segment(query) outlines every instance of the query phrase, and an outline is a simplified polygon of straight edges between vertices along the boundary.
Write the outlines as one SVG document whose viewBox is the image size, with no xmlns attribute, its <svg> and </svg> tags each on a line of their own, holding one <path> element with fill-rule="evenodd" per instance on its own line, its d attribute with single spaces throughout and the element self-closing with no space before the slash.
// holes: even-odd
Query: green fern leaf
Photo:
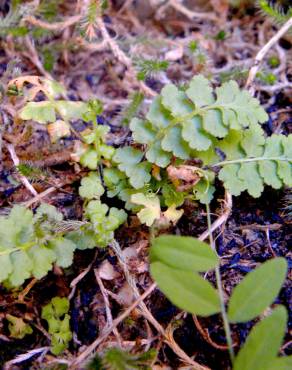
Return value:
<svg viewBox="0 0 292 370">
<path fill-rule="evenodd" d="M 125 172 L 129 179 L 130 184 L 136 189 L 140 188 L 150 181 L 151 177 L 150 173 L 151 169 L 151 164 L 146 161 L 141 162 L 144 153 L 137 149 L 130 147 L 126 147 L 124 148 L 119 148 L 114 155 L 113 160 L 118 163 L 118 167 L 121 171 Z"/>
<path fill-rule="evenodd" d="M 161 148 L 167 152 L 172 152 L 174 156 L 175 156 L 182 159 L 186 159 L 190 158 L 190 149 L 188 145 L 182 138 L 182 131 L 181 127 L 175 126 L 168 130 L 161 143 Z"/>
<path fill-rule="evenodd" d="M 137 142 L 143 144 L 148 144 L 152 142 L 155 138 L 155 132 L 152 128 L 150 122 L 144 121 L 140 119 L 135 118 L 131 120 L 130 125 L 130 129 L 132 130 L 133 134 L 133 139 Z"/>
<path fill-rule="evenodd" d="M 233 195 L 239 195 L 242 191 L 246 190 L 254 197 L 259 197 L 263 190 L 265 184 L 271 186 L 276 189 L 280 188 L 284 185 L 291 186 L 292 181 L 292 136 L 274 135 L 265 139 L 262 129 L 258 126 L 253 126 L 249 129 L 244 131 L 240 134 L 231 133 L 228 137 L 219 144 L 220 149 L 224 151 L 228 160 L 217 164 L 223 166 L 219 173 L 219 178 Z"/>
<path fill-rule="evenodd" d="M 268 117 L 263 108 L 260 107 L 258 100 L 254 98 L 246 91 L 241 91 L 235 81 L 228 82 L 213 91 L 209 81 L 202 76 L 196 76 L 191 81 L 185 92 L 172 84 L 166 86 L 161 90 L 161 95 L 155 98 L 151 105 L 145 121 L 134 119 L 130 125 L 135 142 L 146 145 L 145 155 L 148 161 L 162 167 L 166 167 L 170 162 L 172 156 L 182 159 L 189 159 L 193 150 L 200 151 L 207 151 L 217 142 L 217 138 L 226 138 L 231 130 L 240 130 L 266 121 Z"/>
<path fill-rule="evenodd" d="M 182 136 L 185 141 L 187 141 L 191 149 L 197 149 L 195 150 L 201 151 L 208 150 L 210 147 L 212 142 L 208 133 L 204 132 L 202 124 L 202 118 L 199 116 L 195 116 L 191 118 L 186 120 L 183 124 Z"/>
<path fill-rule="evenodd" d="M 44 101 L 40 102 L 28 102 L 21 111 L 20 114 L 20 118 L 24 120 L 33 120 L 42 124 L 44 124 L 57 121 L 56 120 L 56 115 L 54 107 L 52 103 L 48 101 Z"/>
<path fill-rule="evenodd" d="M 208 80 L 202 76 L 195 76 L 191 81 L 189 85 L 189 87 L 186 91 L 186 93 L 189 98 L 195 105 L 195 106 L 199 108 L 204 106 L 209 105 L 214 103 L 214 98 L 212 89 Z"/>
<path fill-rule="evenodd" d="M 132 195 L 131 200 L 134 203 L 143 206 L 144 208 L 138 212 L 138 216 L 141 222 L 144 223 L 148 226 L 152 226 L 155 221 L 155 220 L 160 218 L 161 209 L 160 208 L 160 202 L 158 196 L 150 194 L 146 195 L 142 193 L 139 193 Z"/>
<path fill-rule="evenodd" d="M 161 147 L 161 141 L 159 140 L 151 144 L 145 155 L 147 160 L 152 163 L 154 163 L 158 166 L 164 168 L 169 164 L 171 160 L 172 154 L 164 151 Z"/>
<path fill-rule="evenodd" d="M 104 189 L 101 182 L 100 176 L 95 172 L 91 172 L 89 175 L 81 180 L 81 185 L 79 189 L 79 193 L 81 197 L 88 199 L 100 198 L 103 194 L 104 193 Z"/>
</svg>

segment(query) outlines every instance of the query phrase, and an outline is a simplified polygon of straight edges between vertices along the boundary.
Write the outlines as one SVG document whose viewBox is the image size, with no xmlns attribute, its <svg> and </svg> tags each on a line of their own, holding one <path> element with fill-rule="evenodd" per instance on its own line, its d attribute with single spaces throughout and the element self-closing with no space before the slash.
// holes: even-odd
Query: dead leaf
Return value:
<svg viewBox="0 0 292 370">
<path fill-rule="evenodd" d="M 181 209 L 181 210 L 176 209 L 176 207 L 175 205 L 171 205 L 164 213 L 163 211 L 163 215 L 166 219 L 174 224 L 176 224 L 183 214 L 184 212 L 185 211 Z"/>
<path fill-rule="evenodd" d="M 51 123 L 47 125 L 47 130 L 49 134 L 50 138 L 52 142 L 53 143 L 57 142 L 60 138 L 70 136 L 70 125 L 64 121 L 62 120 L 58 120 L 53 123 Z"/>
<path fill-rule="evenodd" d="M 171 165 L 167 167 L 167 171 L 169 179 L 170 179 L 176 188 L 176 190 L 182 192 L 190 189 L 193 187 L 199 182 L 201 178 L 200 174 L 196 171 L 196 167 L 189 166 L 185 165 L 177 166 L 178 167 Z"/>
<path fill-rule="evenodd" d="M 168 61 L 176 61 L 182 59 L 184 51 L 182 45 L 179 45 L 177 48 L 169 51 L 165 54 L 165 59 Z"/>
<path fill-rule="evenodd" d="M 131 259 L 139 257 L 138 256 L 138 254 L 136 248 L 133 246 L 131 246 L 126 248 L 122 251 L 123 257 L 124 257 L 126 261 Z"/>
<path fill-rule="evenodd" d="M 113 266 L 106 260 L 104 260 L 101 264 L 99 268 L 97 269 L 98 275 L 99 275 L 101 279 L 108 280 L 108 281 L 113 280 L 119 276 L 119 274 L 118 272 L 114 270 Z"/>
<path fill-rule="evenodd" d="M 120 290 L 117 295 L 117 300 L 118 298 L 119 303 L 125 306 L 129 306 L 135 301 L 135 297 L 132 289 L 129 285 L 129 284 L 125 282 L 123 286 Z"/>
</svg>

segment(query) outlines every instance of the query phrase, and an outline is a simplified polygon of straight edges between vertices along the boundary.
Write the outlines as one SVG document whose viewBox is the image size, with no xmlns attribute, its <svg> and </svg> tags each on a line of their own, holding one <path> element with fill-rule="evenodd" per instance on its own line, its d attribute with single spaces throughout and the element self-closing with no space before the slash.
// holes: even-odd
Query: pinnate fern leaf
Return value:
<svg viewBox="0 0 292 370">
<path fill-rule="evenodd" d="M 114 155 L 113 160 L 118 164 L 118 168 L 128 176 L 130 184 L 136 189 L 142 188 L 144 185 L 150 181 L 151 177 L 150 173 L 151 169 L 151 164 L 146 161 L 142 161 L 143 156 L 143 152 L 137 149 L 130 147 L 123 148 L 119 148 Z"/>
<path fill-rule="evenodd" d="M 48 224 L 44 224 L 43 230 L 40 225 L 40 217 L 44 220 L 45 212 L 45 206 L 34 216 L 32 212 L 21 206 L 14 206 L 8 217 L 3 215 L 0 219 L 0 282 L 4 282 L 7 286 L 20 286 L 27 278 L 34 277 L 39 279 L 45 276 L 48 271 L 52 269 L 52 264 L 55 263 L 61 267 L 67 267 L 72 263 L 75 244 L 61 235 L 56 238 L 51 239 L 47 234 L 48 230 Z M 52 206 L 48 206 L 47 220 L 53 217 L 59 219 L 61 214 L 54 210 L 55 214 L 52 213 Z"/>
<path fill-rule="evenodd" d="M 226 154 L 226 161 L 217 164 L 223 167 L 219 173 L 219 179 L 223 182 L 225 187 L 234 195 L 239 195 L 242 191 L 247 190 L 250 195 L 254 197 L 259 197 L 263 190 L 265 184 L 277 189 L 281 188 L 285 185 L 291 187 L 292 185 L 292 136 L 277 135 L 275 134 L 265 139 L 262 129 L 258 126 L 253 126 L 247 130 L 240 132 L 232 132 L 218 145 L 222 151 Z"/>
<path fill-rule="evenodd" d="M 133 119 L 130 124 L 135 142 L 146 145 L 145 157 L 148 161 L 164 168 L 170 163 L 172 156 L 185 160 L 193 157 L 193 151 L 205 151 L 210 150 L 216 141 L 227 136 L 231 130 L 241 130 L 266 121 L 268 116 L 257 100 L 246 91 L 240 90 L 236 82 L 232 81 L 226 83 L 217 89 L 213 90 L 208 80 L 201 76 L 196 76 L 191 81 L 188 87 L 185 91 L 172 84 L 165 86 L 162 90 L 161 95 L 155 98 L 151 105 L 145 121 L 138 119 Z"/>
</svg>

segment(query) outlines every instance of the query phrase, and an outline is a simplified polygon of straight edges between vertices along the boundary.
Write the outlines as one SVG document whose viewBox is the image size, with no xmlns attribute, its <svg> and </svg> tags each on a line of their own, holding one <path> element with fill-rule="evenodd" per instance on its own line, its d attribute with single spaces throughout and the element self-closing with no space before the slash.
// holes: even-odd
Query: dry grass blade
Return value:
<svg viewBox="0 0 292 370">
<path fill-rule="evenodd" d="M 22 183 L 30 193 L 34 196 L 38 196 L 38 193 L 30 183 L 26 177 L 20 174 L 19 173 L 19 178 Z M 7 148 L 10 154 L 12 160 L 16 168 L 20 163 L 19 159 L 16 154 L 14 146 L 11 144 L 7 144 Z"/>
<path fill-rule="evenodd" d="M 50 23 L 45 22 L 32 16 L 29 16 L 24 19 L 24 22 L 26 22 L 34 26 L 38 27 L 52 31 L 58 31 L 60 32 L 69 27 L 77 23 L 81 20 L 82 15 L 75 15 L 77 16 L 73 16 L 62 22 Z"/>
<path fill-rule="evenodd" d="M 13 365 L 21 363 L 28 360 L 33 356 L 42 354 L 48 351 L 49 349 L 49 347 L 45 346 L 47 347 L 43 347 L 35 349 L 34 349 L 24 354 L 18 356 L 14 359 L 4 364 L 3 370 L 11 370 L 13 367 Z"/>
</svg>

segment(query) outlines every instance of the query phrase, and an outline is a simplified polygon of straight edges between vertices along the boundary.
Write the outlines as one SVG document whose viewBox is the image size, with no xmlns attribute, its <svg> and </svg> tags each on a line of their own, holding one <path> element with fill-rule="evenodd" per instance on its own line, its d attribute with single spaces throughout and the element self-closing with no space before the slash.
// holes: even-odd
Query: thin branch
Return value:
<svg viewBox="0 0 292 370">
<path fill-rule="evenodd" d="M 192 19 L 196 18 L 201 19 L 206 19 L 216 21 L 218 21 L 218 19 L 213 13 L 209 13 L 197 12 L 191 10 L 186 7 L 178 0 L 169 0 L 169 5 L 187 17 L 187 18 Z"/>
<path fill-rule="evenodd" d="M 261 63 L 268 52 L 279 40 L 292 26 L 292 16 L 279 30 L 260 50 L 257 54 L 255 58 L 254 63 L 249 72 L 249 73 L 245 87 L 251 91 L 253 93 L 252 84 L 254 80 L 259 69 Z"/>
<path fill-rule="evenodd" d="M 48 351 L 49 349 L 49 347 L 42 347 L 40 348 L 34 349 L 24 354 L 22 354 L 18 356 L 14 359 L 5 363 L 3 369 L 6 370 L 12 369 L 12 365 L 13 365 L 26 361 L 32 357 L 36 355 L 42 354 Z"/>
<path fill-rule="evenodd" d="M 101 278 L 100 278 L 98 269 L 94 269 L 94 271 L 95 277 L 100 289 L 105 305 L 106 314 L 107 320 L 107 326 L 110 327 L 111 327 L 113 323 L 112 312 L 111 314 L 110 304 L 107 291 L 104 286 Z M 113 332 L 119 344 L 120 346 L 121 344 L 121 338 L 118 331 L 116 327 L 114 329 L 113 327 Z"/>
<path fill-rule="evenodd" d="M 45 22 L 32 16 L 29 16 L 24 19 L 24 22 L 26 22 L 34 26 L 38 27 L 52 31 L 56 31 L 60 32 L 69 27 L 77 23 L 81 20 L 82 16 L 80 15 L 75 15 L 77 16 L 73 16 L 62 22 L 50 23 Z"/>
<path fill-rule="evenodd" d="M 220 271 L 220 267 L 218 264 L 215 268 L 216 282 L 218 292 L 220 299 L 221 314 L 222 316 L 224 328 L 230 356 L 232 364 L 233 364 L 235 356 L 234 352 L 232 336 L 231 335 L 231 331 L 226 310 L 224 299 L 224 293 L 221 276 Z M 212 249 L 216 252 L 215 241 L 214 243 L 213 235 L 211 229 L 211 221 L 209 204 L 206 205 L 207 213 L 207 218 L 210 244 Z"/>
<path fill-rule="evenodd" d="M 19 170 L 18 172 L 19 178 L 22 183 L 26 188 L 33 196 L 37 196 L 38 194 L 37 192 L 30 183 L 26 177 L 19 173 Z M 14 146 L 11 144 L 7 144 L 6 146 L 10 154 L 12 160 L 17 170 L 17 167 L 20 163 L 19 159 L 16 154 Z"/>
<path fill-rule="evenodd" d="M 74 369 L 78 368 L 77 366 L 84 362 L 89 356 L 93 353 L 100 343 L 108 337 L 113 330 L 115 328 L 126 318 L 127 318 L 130 313 L 145 299 L 153 292 L 156 287 L 156 284 L 152 284 L 138 299 L 119 316 L 114 320 L 111 326 L 105 329 L 103 333 L 72 362 L 71 365 L 70 369 Z"/>
<path fill-rule="evenodd" d="M 49 73 L 45 70 L 34 45 L 29 36 L 25 36 L 24 41 L 25 46 L 27 51 L 22 53 L 24 54 L 23 55 L 31 61 L 42 75 L 49 79 L 53 79 L 50 73 Z"/>
<path fill-rule="evenodd" d="M 96 20 L 96 23 L 102 35 L 103 39 L 105 42 L 110 48 L 113 54 L 119 61 L 125 65 L 130 72 L 133 77 L 135 77 L 135 71 L 133 67 L 131 59 L 125 54 L 123 50 L 121 50 L 117 43 L 115 41 L 109 34 L 107 29 L 103 21 L 102 16 L 98 16 Z M 141 89 L 147 96 L 154 97 L 158 94 L 154 91 L 150 88 L 142 81 L 138 81 L 139 85 Z"/>
<path fill-rule="evenodd" d="M 54 187 L 50 187 L 44 191 L 38 194 L 38 192 L 33 198 L 28 201 L 22 204 L 26 207 L 30 207 L 33 204 L 37 202 L 40 202 L 44 198 L 53 192 L 57 190 L 58 189 Z"/>
<path fill-rule="evenodd" d="M 228 346 L 224 345 L 217 344 L 217 343 L 213 341 L 209 334 L 208 330 L 203 328 L 200 323 L 196 315 L 192 315 L 194 323 L 200 334 L 201 334 L 205 341 L 215 348 L 219 350 L 225 351 L 229 349 Z M 237 344 L 238 343 L 234 343 L 233 346 L 236 346 Z"/>
</svg>

